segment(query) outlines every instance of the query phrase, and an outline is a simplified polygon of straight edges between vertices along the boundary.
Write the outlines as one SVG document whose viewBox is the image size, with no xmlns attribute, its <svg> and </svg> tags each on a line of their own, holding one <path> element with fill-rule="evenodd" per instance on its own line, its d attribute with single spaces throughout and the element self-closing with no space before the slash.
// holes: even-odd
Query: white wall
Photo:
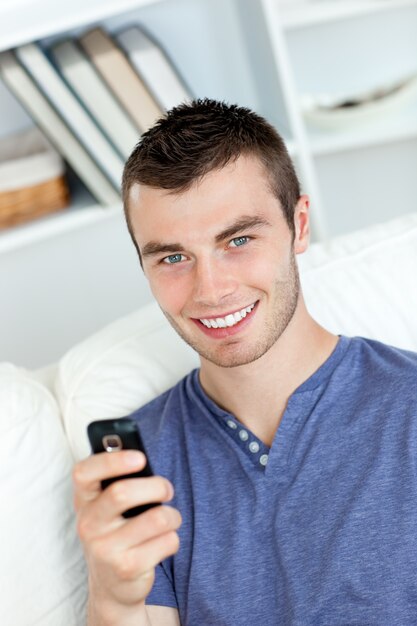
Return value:
<svg viewBox="0 0 417 626">
<path fill-rule="evenodd" d="M 135 309 L 152 298 L 133 247 L 121 214 L 100 222 L 12 252 L 1 257 L 0 270 L 0 361 L 7 360 L 26 367 L 39 367 L 53 362 L 74 344 L 114 319 Z"/>
</svg>

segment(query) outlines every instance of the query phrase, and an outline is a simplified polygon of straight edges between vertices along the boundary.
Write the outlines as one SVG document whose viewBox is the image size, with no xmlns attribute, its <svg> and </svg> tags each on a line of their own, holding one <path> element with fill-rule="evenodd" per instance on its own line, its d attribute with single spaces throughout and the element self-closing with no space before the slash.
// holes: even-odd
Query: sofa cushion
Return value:
<svg viewBox="0 0 417 626">
<path fill-rule="evenodd" d="M 417 350 L 417 293 L 415 277 L 417 273 L 417 214 L 411 214 L 367 229 L 338 237 L 327 243 L 316 243 L 303 255 L 298 256 L 302 284 L 308 309 L 317 321 L 336 334 L 368 336 L 406 349 Z M 167 389 L 198 364 L 198 357 L 174 332 L 156 304 L 151 304 L 108 326 L 71 350 L 60 360 L 55 386 L 70 444 L 76 458 L 82 458 L 90 453 L 86 435 L 86 426 L 91 420 L 122 416 L 131 412 Z"/>
<path fill-rule="evenodd" d="M 72 504 L 71 481 L 72 456 L 66 440 L 57 404 L 51 393 L 27 372 L 8 363 L 2 363 L 0 367 L 0 488 L 2 499 L 2 513 L 0 517 L 0 531 L 2 542 L 0 565 L 0 601 L 1 623 L 10 626 L 27 626 L 32 623 L 41 626 L 80 626 L 85 620 L 86 586 L 86 571 L 82 550 L 77 538 Z"/>
<path fill-rule="evenodd" d="M 91 420 L 121 417 L 128 414 L 169 388 L 199 363 L 196 353 L 182 341 L 168 323 L 156 303 L 150 303 L 132 314 L 109 325 L 70 350 L 59 362 L 55 384 L 55 393 L 59 402 L 69 443 L 76 459 L 84 458 L 91 452 L 85 431 Z"/>
<path fill-rule="evenodd" d="M 305 254 L 298 257 L 302 283 L 306 302 L 311 315 L 327 329 L 337 334 L 358 335 L 378 340 L 402 348 L 417 351 L 417 213 L 413 213 L 368 228 L 335 238 L 326 243 L 314 244 Z"/>
</svg>

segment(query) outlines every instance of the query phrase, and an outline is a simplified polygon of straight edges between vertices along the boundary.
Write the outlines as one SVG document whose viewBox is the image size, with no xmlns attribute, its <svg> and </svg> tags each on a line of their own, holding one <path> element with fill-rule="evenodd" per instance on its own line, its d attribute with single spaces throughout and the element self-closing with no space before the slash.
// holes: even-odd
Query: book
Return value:
<svg viewBox="0 0 417 626">
<path fill-rule="evenodd" d="M 133 123 L 124 109 L 119 103 L 81 48 L 75 41 L 69 39 L 60 42 L 50 47 L 49 52 L 58 69 L 79 99 L 124 159 L 128 157 L 139 139 L 140 133 L 138 129 Z"/>
<path fill-rule="evenodd" d="M 6 85 L 21 103 L 38 126 L 65 159 L 99 203 L 106 205 L 112 205 L 120 202 L 120 196 L 82 145 L 69 129 L 37 85 L 21 65 L 13 53 L 9 51 L 0 52 L 0 76 Z"/>
<path fill-rule="evenodd" d="M 80 44 L 108 85 L 142 132 L 147 131 L 164 112 L 149 91 L 142 80 L 133 67 L 125 54 L 109 35 L 100 28 L 95 28 L 81 36 L 79 40 Z"/>
<path fill-rule="evenodd" d="M 143 30 L 136 25 L 121 32 L 116 36 L 116 40 L 121 46 L 155 98 L 164 109 L 168 110 L 182 102 L 189 101 L 192 97 L 188 89 L 171 61 L 159 44 Z"/>
<path fill-rule="evenodd" d="M 83 145 L 105 174 L 116 190 L 120 188 L 122 173 L 124 164 L 123 160 L 100 130 L 87 112 L 71 91 L 38 44 L 34 42 L 17 47 L 14 51 L 18 59 L 36 83 L 76 137 Z"/>
</svg>

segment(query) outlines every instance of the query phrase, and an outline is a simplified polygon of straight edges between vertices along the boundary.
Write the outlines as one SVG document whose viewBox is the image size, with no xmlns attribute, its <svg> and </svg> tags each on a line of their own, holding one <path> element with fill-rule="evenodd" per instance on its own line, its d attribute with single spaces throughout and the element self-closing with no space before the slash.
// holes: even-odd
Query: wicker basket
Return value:
<svg viewBox="0 0 417 626">
<path fill-rule="evenodd" d="M 0 141 L 0 229 L 23 223 L 28 221 L 62 209 L 68 206 L 70 200 L 68 187 L 65 176 L 65 168 L 63 160 L 37 128 L 7 138 Z"/>
</svg>

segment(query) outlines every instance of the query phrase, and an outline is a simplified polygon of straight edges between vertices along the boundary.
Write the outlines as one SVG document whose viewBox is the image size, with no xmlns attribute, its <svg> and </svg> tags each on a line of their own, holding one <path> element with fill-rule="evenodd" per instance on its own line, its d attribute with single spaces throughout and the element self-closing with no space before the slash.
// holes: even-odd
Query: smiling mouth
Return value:
<svg viewBox="0 0 417 626">
<path fill-rule="evenodd" d="M 199 320 L 202 324 L 208 328 L 225 328 L 234 326 L 244 319 L 247 315 L 251 313 L 255 306 L 256 302 L 244 308 L 233 313 L 229 314 L 224 317 L 208 318 L 199 318 Z"/>
</svg>

